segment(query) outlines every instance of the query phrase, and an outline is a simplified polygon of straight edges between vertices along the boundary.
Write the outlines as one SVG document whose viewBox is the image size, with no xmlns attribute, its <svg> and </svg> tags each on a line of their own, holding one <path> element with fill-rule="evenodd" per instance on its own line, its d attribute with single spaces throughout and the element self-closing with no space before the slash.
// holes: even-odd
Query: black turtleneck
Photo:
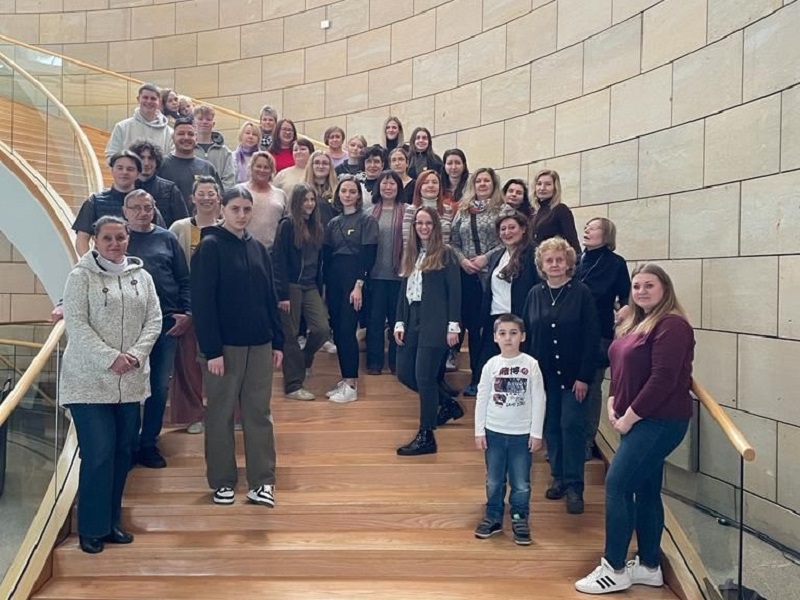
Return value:
<svg viewBox="0 0 800 600">
<path fill-rule="evenodd" d="M 621 306 L 628 303 L 631 287 L 631 282 L 626 263 L 624 259 L 612 251 L 606 245 L 596 249 L 586 250 L 581 254 L 577 263 L 574 278 L 584 283 L 590 290 L 595 301 L 600 327 L 601 337 L 605 339 L 614 339 L 614 306 L 617 300 Z"/>
<path fill-rule="evenodd" d="M 576 255 L 580 255 L 581 249 L 573 215 L 569 208 L 561 202 L 551 209 L 550 204 L 551 199 L 539 199 L 540 206 L 531 221 L 533 229 L 534 242 L 536 246 L 543 241 L 558 236 L 563 238 L 575 249 Z"/>
</svg>

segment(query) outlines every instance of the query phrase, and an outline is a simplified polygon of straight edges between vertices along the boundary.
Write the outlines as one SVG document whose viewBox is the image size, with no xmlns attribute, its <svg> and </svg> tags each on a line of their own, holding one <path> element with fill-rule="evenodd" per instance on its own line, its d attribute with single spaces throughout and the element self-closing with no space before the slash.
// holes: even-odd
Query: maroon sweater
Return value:
<svg viewBox="0 0 800 600">
<path fill-rule="evenodd" d="M 622 416 L 630 406 L 639 417 L 651 419 L 689 419 L 693 412 L 693 403 L 690 395 L 692 366 L 695 342 L 692 328 L 686 320 L 677 315 L 670 314 L 663 317 L 648 334 L 630 334 L 614 340 L 609 349 L 609 356 L 611 364 L 611 393 L 614 397 L 614 410 L 618 416 Z"/>
</svg>

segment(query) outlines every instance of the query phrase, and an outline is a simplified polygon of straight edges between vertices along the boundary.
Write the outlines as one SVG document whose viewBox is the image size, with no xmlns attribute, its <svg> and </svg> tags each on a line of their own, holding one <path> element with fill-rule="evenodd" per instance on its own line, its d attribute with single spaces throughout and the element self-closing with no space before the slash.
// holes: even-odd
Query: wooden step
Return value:
<svg viewBox="0 0 800 600">
<path fill-rule="evenodd" d="M 135 577 L 99 578 L 90 577 L 58 578 L 53 580 L 42 590 L 33 597 L 38 600 L 151 600 L 155 599 L 196 600 L 200 598 L 263 598 L 269 600 L 432 600 L 586 600 L 587 596 L 576 591 L 569 577 L 505 579 L 491 576 L 484 580 L 474 579 L 432 577 L 421 581 L 410 579 L 375 579 L 363 574 L 360 579 L 306 577 L 299 579 L 256 577 L 219 577 L 215 576 L 139 578 Z M 668 588 L 649 588 L 645 586 L 636 586 L 624 594 L 625 600 L 667 600 L 677 598 Z"/>
<path fill-rule="evenodd" d="M 580 519 L 552 522 L 534 531 L 534 544 L 525 548 L 515 545 L 507 532 L 487 540 L 476 540 L 471 530 L 429 529 L 391 531 L 323 532 L 265 531 L 152 533 L 139 534 L 132 545 L 109 547 L 100 555 L 87 555 L 79 550 L 76 536 L 71 536 L 54 552 L 53 575 L 92 573 L 96 577 L 117 577 L 121 573 L 145 577 L 169 575 L 202 575 L 212 573 L 221 576 L 246 576 L 255 573 L 284 577 L 302 577 L 312 573 L 317 577 L 362 577 L 367 564 L 371 578 L 404 577 L 414 572 L 416 578 L 460 576 L 465 578 L 558 576 L 573 579 L 586 574 L 596 563 L 602 550 L 603 538 L 601 529 L 585 527 L 592 515 Z M 269 518 L 269 509 L 264 509 L 264 519 Z M 570 538 L 569 548 L 564 545 L 564 538 Z"/>
<path fill-rule="evenodd" d="M 237 488 L 237 501 L 234 505 L 221 507 L 212 503 L 210 492 L 175 492 L 146 495 L 127 495 L 123 504 L 123 524 L 132 531 L 233 531 L 241 528 L 296 531 L 383 530 L 433 528 L 450 528 L 471 529 L 482 518 L 486 499 L 483 485 L 446 489 L 406 487 L 377 489 L 369 488 L 312 492 L 276 489 L 278 507 L 264 518 L 264 508 L 245 501 L 246 485 Z M 547 520 L 561 519 L 565 512 L 564 501 L 551 501 L 544 498 L 545 482 L 533 485 L 531 503 L 531 521 L 534 527 Z M 604 517 L 604 490 L 602 486 L 590 485 L 585 490 L 586 515 L 592 515 L 591 519 Z M 572 516 L 576 522 L 590 520 L 588 516 Z"/>
</svg>

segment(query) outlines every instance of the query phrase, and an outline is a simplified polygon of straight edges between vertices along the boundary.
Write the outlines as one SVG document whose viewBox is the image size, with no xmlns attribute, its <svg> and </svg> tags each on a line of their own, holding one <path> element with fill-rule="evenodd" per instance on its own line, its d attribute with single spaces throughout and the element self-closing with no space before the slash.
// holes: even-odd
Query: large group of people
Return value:
<svg viewBox="0 0 800 600">
<path fill-rule="evenodd" d="M 186 424 L 188 433 L 205 433 L 207 477 L 215 504 L 233 504 L 237 482 L 234 429 L 241 424 L 247 461 L 248 501 L 275 506 L 275 447 L 270 405 L 273 369 L 282 369 L 285 398 L 307 402 L 316 398 L 306 384 L 318 350 L 335 347 L 341 376 L 326 395 L 334 403 L 358 400 L 360 369 L 359 331 L 366 329 L 366 377 L 390 373 L 419 396 L 419 428 L 412 441 L 396 449 L 400 457 L 437 453 L 435 430 L 465 414 L 457 396 L 476 396 L 475 445 L 487 454 L 486 513 L 474 534 L 483 539 L 501 531 L 507 482 L 515 542 L 530 544 L 529 514 L 531 455 L 545 443 L 552 478 L 545 497 L 564 502 L 568 514 L 584 512 L 584 462 L 590 458 L 603 404 L 601 386 L 607 367 L 611 366 L 611 395 L 607 402 L 608 419 L 623 438 L 608 475 L 606 511 L 607 544 L 601 565 L 575 587 L 594 594 L 660 583 L 658 541 L 663 520 L 659 494 L 664 458 L 683 438 L 691 411 L 689 393 L 694 336 L 667 274 L 656 265 L 641 265 L 630 279 L 624 259 L 616 253 L 616 227 L 605 217 L 592 218 L 583 229 L 581 245 L 572 212 L 563 201 L 560 175 L 550 168 L 537 172 L 530 185 L 518 177 L 504 182 L 489 165 L 469 171 L 466 154 L 457 147 L 436 155 L 430 130 L 417 126 L 406 139 L 400 119 L 390 116 L 376 145 L 335 125 L 324 131 L 325 148 L 299 137 L 294 123 L 269 106 L 240 128 L 237 147 L 230 150 L 214 127 L 214 108 L 184 102 L 172 91 L 145 84 L 139 89 L 136 113 L 115 127 L 106 150 L 113 186 L 86 199 L 74 224 L 80 261 L 69 278 L 62 308 L 70 336 L 61 395 L 73 414 L 84 458 L 79 493 L 79 530 L 84 551 L 101 552 L 104 543 L 129 543 L 133 536 L 120 529 L 119 506 L 127 472 L 133 461 L 154 469 L 167 466 L 157 444 L 170 388 L 173 419 Z M 463 343 L 469 350 L 469 384 L 459 391 L 446 376 L 456 368 Z M 626 565 L 628 543 L 636 530 L 640 555 Z"/>
</svg>

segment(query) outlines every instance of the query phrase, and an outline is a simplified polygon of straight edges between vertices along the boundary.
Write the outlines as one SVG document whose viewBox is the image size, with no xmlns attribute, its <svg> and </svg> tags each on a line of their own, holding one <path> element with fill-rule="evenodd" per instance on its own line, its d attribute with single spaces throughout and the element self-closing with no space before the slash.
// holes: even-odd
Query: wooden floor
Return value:
<svg viewBox="0 0 800 600">
<path fill-rule="evenodd" d="M 242 469 L 235 506 L 212 505 L 204 474 L 203 436 L 174 431 L 163 435 L 161 444 L 170 466 L 163 470 L 134 469 L 124 499 L 124 526 L 137 535 L 131 546 L 109 546 L 96 557 L 80 552 L 74 534 L 54 551 L 53 577 L 35 597 L 41 600 L 113 599 L 264 598 L 271 600 L 358 599 L 551 599 L 586 598 L 574 591 L 573 581 L 595 567 L 603 547 L 603 464 L 597 460 L 587 465 L 586 514 L 579 516 L 566 515 L 563 503 L 543 499 L 549 473 L 539 454 L 534 466 L 531 522 L 534 544 L 526 548 L 514 545 L 507 522 L 503 535 L 480 541 L 471 532 L 482 515 L 484 496 L 482 454 L 473 448 L 473 400 L 465 400 L 468 416 L 437 431 L 439 454 L 416 458 L 396 457 L 395 447 L 410 440 L 416 428 L 417 400 L 389 375 L 361 377 L 359 401 L 344 406 L 325 401 L 323 394 L 338 378 L 335 356 L 320 354 L 308 386 L 320 397 L 314 403 L 284 400 L 281 377 L 276 376 L 272 403 L 277 434 L 278 462 L 275 510 L 244 503 L 247 487 Z M 670 590 L 636 587 L 624 597 L 648 599 L 676 598 Z M 236 434 L 240 468 L 244 465 L 240 434 Z"/>
</svg>

